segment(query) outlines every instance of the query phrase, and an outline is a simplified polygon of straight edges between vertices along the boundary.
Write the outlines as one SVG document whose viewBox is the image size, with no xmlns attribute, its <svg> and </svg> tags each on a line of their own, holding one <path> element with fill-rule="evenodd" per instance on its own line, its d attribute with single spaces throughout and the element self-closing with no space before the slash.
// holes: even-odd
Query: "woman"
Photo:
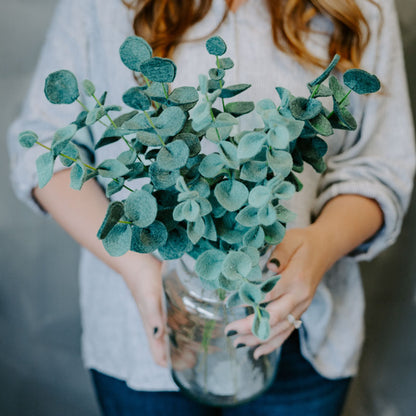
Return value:
<svg viewBox="0 0 416 416">
<path fill-rule="evenodd" d="M 58 5 L 22 115 L 10 129 L 10 145 L 14 184 L 18 195 L 32 206 L 48 212 L 83 246 L 80 271 L 83 336 L 82 345 L 85 364 L 91 371 L 104 415 L 158 414 L 260 414 L 336 416 L 340 414 L 350 380 L 356 373 L 363 336 L 363 297 L 357 260 L 369 260 L 396 240 L 409 200 L 414 170 L 413 132 L 405 79 L 400 37 L 393 0 L 382 0 L 378 8 L 372 1 L 285 0 L 209 1 L 145 0 L 135 2 L 128 8 L 118 0 L 62 0 Z M 174 85 L 190 85 L 213 64 L 204 50 L 203 37 L 214 32 L 225 39 L 236 64 L 228 79 L 228 83 L 248 82 L 252 85 L 243 98 L 255 101 L 268 97 L 275 99 L 274 87 L 282 85 L 301 96 L 307 83 L 320 69 L 306 64 L 324 65 L 335 52 L 341 53 L 343 69 L 356 65 L 378 75 L 386 89 L 383 95 L 351 98 L 353 111 L 361 126 L 354 132 L 339 132 L 329 140 L 328 169 L 322 177 L 307 169 L 299 176 L 305 189 L 292 199 L 290 206 L 299 216 L 282 243 L 275 248 L 268 267 L 283 275 L 270 296 L 272 336 L 262 344 L 250 334 L 251 318 L 229 324 L 227 332 L 236 333 L 235 344 L 258 345 L 255 356 L 268 353 L 284 343 L 278 378 L 269 392 L 254 402 L 231 409 L 212 409 L 189 401 L 177 393 L 166 366 L 165 332 L 161 304 L 160 262 L 151 256 L 130 252 L 119 258 L 110 257 L 95 236 L 109 203 L 97 181 L 89 181 L 80 192 L 69 189 L 69 171 L 57 166 L 53 180 L 41 191 L 37 186 L 34 162 L 38 154 L 34 151 L 23 153 L 16 144 L 17 133 L 23 130 L 35 130 L 46 142 L 51 140 L 54 130 L 73 119 L 78 109 L 48 105 L 42 93 L 43 81 L 48 73 L 61 68 L 72 70 L 79 79 L 93 79 L 99 91 L 109 88 L 109 101 L 115 102 L 132 83 L 132 74 L 119 62 L 118 49 L 124 38 L 132 33 L 131 22 L 136 33 L 147 38 L 158 54 L 172 57 L 180 68 Z M 112 157 L 112 147 L 99 149 L 95 154 L 96 162 Z M 304 321 L 299 331 L 294 331 L 293 319 Z M 100 134 L 95 126 L 90 132 L 94 141 Z M 76 138 L 87 145 L 90 137 Z M 372 34 L 367 45 L 366 30 Z"/>
</svg>

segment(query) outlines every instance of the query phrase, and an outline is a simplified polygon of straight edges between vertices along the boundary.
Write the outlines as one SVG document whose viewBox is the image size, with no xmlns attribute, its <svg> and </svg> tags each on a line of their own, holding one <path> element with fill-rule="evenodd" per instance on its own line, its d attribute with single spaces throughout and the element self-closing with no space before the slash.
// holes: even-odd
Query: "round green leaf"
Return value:
<svg viewBox="0 0 416 416">
<path fill-rule="evenodd" d="M 257 155 L 261 150 L 266 140 L 266 135 L 262 132 L 251 132 L 243 136 L 238 144 L 237 153 L 237 157 L 240 159 L 250 159 Z"/>
<path fill-rule="evenodd" d="M 252 268 L 250 256 L 242 252 L 230 251 L 226 256 L 223 263 L 222 268 L 222 272 L 227 279 L 234 280 L 244 278 L 248 275 Z"/>
<path fill-rule="evenodd" d="M 275 175 L 280 175 L 284 178 L 288 176 L 292 170 L 293 162 L 292 158 L 290 153 L 285 151 L 272 149 L 267 151 L 266 157 L 270 167 L 273 171 Z"/>
<path fill-rule="evenodd" d="M 119 161 L 115 159 L 107 159 L 98 165 L 97 169 L 100 176 L 108 178 L 117 178 L 126 174 L 129 173 L 129 169 L 123 164 Z"/>
<path fill-rule="evenodd" d="M 225 70 L 220 68 L 211 68 L 209 71 L 209 77 L 214 80 L 221 80 L 224 78 L 225 74 Z"/>
<path fill-rule="evenodd" d="M 265 239 L 265 235 L 264 231 L 262 227 L 257 226 L 252 228 L 245 233 L 243 237 L 243 242 L 244 246 L 250 246 L 256 248 L 260 248 L 264 243 Z"/>
<path fill-rule="evenodd" d="M 199 171 L 202 176 L 206 178 L 213 178 L 220 174 L 224 166 L 224 161 L 220 155 L 215 153 L 213 153 L 206 156 L 202 161 L 199 167 Z"/>
<path fill-rule="evenodd" d="M 177 69 L 175 65 L 171 59 L 157 57 L 153 57 L 145 61 L 140 64 L 140 72 L 150 80 L 156 82 L 169 83 L 174 81 L 176 74 Z"/>
<path fill-rule="evenodd" d="M 157 190 L 166 189 L 170 188 L 170 187 L 175 185 L 178 178 L 179 178 L 180 174 L 179 170 L 177 169 L 169 171 L 167 170 L 161 169 L 159 165 L 156 162 L 150 165 L 149 172 L 150 177 L 153 184 Z"/>
<path fill-rule="evenodd" d="M 128 196 L 125 202 L 125 214 L 129 220 L 133 221 L 136 226 L 143 228 L 148 226 L 154 222 L 156 218 L 157 214 L 157 202 L 155 197 L 147 192 L 143 190 L 136 190 Z"/>
<path fill-rule="evenodd" d="M 239 291 L 240 296 L 242 300 L 246 303 L 250 305 L 255 305 L 259 303 L 263 298 L 264 295 L 262 293 L 260 289 L 257 285 L 245 282 L 241 287 Z"/>
<path fill-rule="evenodd" d="M 250 191 L 250 192 L 248 200 L 250 205 L 254 207 L 259 208 L 267 204 L 268 204 L 269 201 L 271 197 L 271 193 L 269 188 L 264 186 L 259 185 L 255 187 Z"/>
<path fill-rule="evenodd" d="M 86 95 L 91 97 L 92 96 L 95 94 L 96 89 L 94 85 L 90 80 L 87 79 L 82 82 L 83 90 L 85 91 Z"/>
<path fill-rule="evenodd" d="M 107 252 L 112 256 L 117 257 L 123 255 L 130 250 L 132 235 L 132 230 L 130 225 L 126 224 L 116 224 L 111 230 L 108 234 L 103 240 L 103 245 Z"/>
<path fill-rule="evenodd" d="M 38 137 L 36 133 L 32 131 L 25 131 L 20 133 L 18 139 L 21 146 L 26 148 L 30 148 L 34 146 L 38 139 Z"/>
<path fill-rule="evenodd" d="M 54 165 L 54 157 L 52 152 L 47 152 L 40 155 L 36 160 L 36 167 L 37 171 L 39 188 L 43 188 L 50 180 L 52 178 Z"/>
<path fill-rule="evenodd" d="M 160 150 L 157 156 L 157 162 L 163 169 L 170 170 L 178 169 L 186 165 L 189 155 L 189 149 L 187 145 L 181 140 L 175 140 L 164 147 Z"/>
<path fill-rule="evenodd" d="M 252 206 L 246 206 L 240 211 L 236 217 L 236 221 L 240 224 L 246 227 L 253 227 L 258 225 L 259 224 L 257 215 L 258 213 L 258 209 Z"/>
<path fill-rule="evenodd" d="M 121 46 L 119 51 L 121 60 L 129 69 L 133 71 L 140 72 L 140 65 L 145 61 L 151 58 L 152 54 L 152 49 L 148 43 L 142 38 L 135 36 L 130 36 L 125 40 Z"/>
<path fill-rule="evenodd" d="M 198 275 L 206 280 L 211 281 L 217 279 L 220 274 L 222 270 L 222 265 L 226 256 L 221 250 L 211 249 L 213 250 L 208 250 L 201 254 L 198 258 L 195 265 L 195 270 Z"/>
<path fill-rule="evenodd" d="M 149 227 L 143 228 L 132 226 L 131 250 L 140 253 L 151 253 L 157 250 L 161 246 L 165 245 L 168 237 L 168 233 L 166 228 L 164 224 L 158 221 L 154 221 Z"/>
<path fill-rule="evenodd" d="M 231 58 L 225 57 L 227 58 L 222 58 L 218 59 L 218 67 L 223 69 L 226 70 L 233 68 L 234 64 L 234 63 Z"/>
<path fill-rule="evenodd" d="M 216 185 L 214 190 L 214 194 L 219 203 L 226 209 L 231 212 L 240 209 L 244 204 L 247 200 L 248 196 L 248 190 L 244 184 L 236 180 L 226 180 Z"/>
<path fill-rule="evenodd" d="M 296 97 L 290 101 L 289 106 L 291 112 L 294 118 L 300 120 L 308 120 L 313 118 L 317 116 L 321 112 L 322 108 L 322 104 L 319 100 L 315 99 L 309 99 L 302 97 Z"/>
<path fill-rule="evenodd" d="M 132 108 L 145 111 L 145 110 L 149 109 L 150 105 L 151 105 L 150 100 L 142 91 L 139 87 L 132 87 L 123 94 L 122 99 L 125 104 Z"/>
<path fill-rule="evenodd" d="M 198 101 L 199 97 L 197 90 L 193 87 L 185 86 L 183 87 L 179 87 L 173 90 L 171 94 L 169 96 L 169 101 L 174 104 L 179 105 L 194 103 Z"/>
<path fill-rule="evenodd" d="M 77 79 L 73 73 L 67 70 L 61 70 L 52 73 L 47 77 L 45 81 L 44 92 L 46 97 L 51 103 L 56 104 L 72 104 L 79 96 L 79 92 Z"/>
<path fill-rule="evenodd" d="M 226 44 L 222 38 L 218 36 L 213 36 L 215 37 L 212 37 L 206 41 L 206 48 L 209 54 L 217 56 L 221 56 L 225 54 L 227 48 Z"/>
<path fill-rule="evenodd" d="M 168 237 L 166 243 L 162 246 L 160 246 L 158 250 L 163 259 L 168 260 L 177 259 L 182 257 L 188 250 L 190 243 L 186 231 L 181 227 L 177 227 L 172 230 L 168 233 Z"/>
<path fill-rule="evenodd" d="M 378 78 L 374 75 L 367 72 L 361 69 L 349 69 L 344 73 L 343 78 L 344 84 L 355 92 L 359 94 L 364 94 L 373 93 L 377 92 L 380 88 L 380 82 Z"/>
</svg>

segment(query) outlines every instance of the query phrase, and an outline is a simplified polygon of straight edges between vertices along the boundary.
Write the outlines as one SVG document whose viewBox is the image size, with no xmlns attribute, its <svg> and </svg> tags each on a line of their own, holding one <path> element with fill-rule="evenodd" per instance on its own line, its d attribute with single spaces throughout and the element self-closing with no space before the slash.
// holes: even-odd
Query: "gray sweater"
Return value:
<svg viewBox="0 0 416 416">
<path fill-rule="evenodd" d="M 359 2 L 374 34 L 363 58 L 362 67 L 378 76 L 384 87 L 384 94 L 351 97 L 352 111 L 360 126 L 355 132 L 339 131 L 328 140 L 327 171 L 322 176 L 307 168 L 300 176 L 305 188 L 286 205 L 298 214 L 291 228 L 308 226 L 328 200 L 340 194 L 357 194 L 376 199 L 384 212 L 384 226 L 373 238 L 336 263 L 324 277 L 309 308 L 302 317 L 304 324 L 300 329 L 301 353 L 322 375 L 332 379 L 356 374 L 363 338 L 364 298 L 357 261 L 371 259 L 396 240 L 409 202 L 415 165 L 414 138 L 397 16 L 393 0 L 381 0 L 384 16 L 384 24 L 378 38 L 377 32 L 380 21 L 377 9 L 367 1 Z M 9 141 L 12 181 L 18 197 L 40 212 L 31 197 L 31 189 L 37 185 L 35 159 L 43 150 L 38 148 L 27 151 L 20 148 L 17 142 L 18 132 L 34 129 L 45 143 L 50 143 L 54 130 L 73 120 L 79 111 L 78 106 L 52 106 L 43 96 L 43 82 L 49 72 L 65 68 L 73 71 L 80 80 L 87 78 L 93 80 L 99 92 L 109 90 L 108 103 L 120 104 L 122 92 L 135 84 L 131 72 L 120 63 L 118 50 L 125 37 L 132 34 L 131 23 L 133 15 L 122 5 L 121 0 L 62 0 L 57 7 L 22 113 L 9 130 Z M 83 248 L 80 266 L 82 325 L 82 348 L 85 365 L 126 381 L 133 388 L 141 390 L 176 390 L 168 371 L 153 364 L 136 306 L 122 278 Z M 236 64 L 227 77 L 228 84 L 243 82 L 253 84 L 240 99 L 257 101 L 269 97 L 278 103 L 275 86 L 285 86 L 298 95 L 306 95 L 306 83 L 314 78 L 319 71 L 305 69 L 289 56 L 276 49 L 272 42 L 268 12 L 262 0 L 248 0 L 235 15 L 231 13 L 217 33 L 227 41 L 229 54 Z M 205 50 L 203 41 L 180 44 L 174 55 L 179 71 L 174 86 L 197 85 L 197 74 L 205 73 L 214 63 Z M 198 38 L 211 32 L 221 18 L 224 10 L 224 0 L 214 0 L 212 9 L 205 19 L 189 30 L 187 38 Z M 307 41 L 308 48 L 321 57 L 327 57 L 327 35 L 315 33 Z M 99 149 L 96 153 L 97 163 L 118 153 L 117 144 Z M 315 17 L 313 23 L 315 29 L 331 32 L 331 23 L 325 17 Z M 254 114 L 243 119 L 239 128 L 254 127 L 259 121 Z M 100 125 L 90 130 L 96 142 L 100 136 Z M 78 136 L 79 141 L 90 140 L 86 131 Z"/>
</svg>

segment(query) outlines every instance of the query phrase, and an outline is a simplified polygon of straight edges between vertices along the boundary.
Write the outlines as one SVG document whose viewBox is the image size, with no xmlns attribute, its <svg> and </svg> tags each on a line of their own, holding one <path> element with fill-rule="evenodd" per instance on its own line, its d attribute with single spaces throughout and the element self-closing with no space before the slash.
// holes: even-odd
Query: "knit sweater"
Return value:
<svg viewBox="0 0 416 416">
<path fill-rule="evenodd" d="M 303 325 L 300 329 L 301 353 L 319 373 L 330 379 L 356 375 L 363 339 L 364 300 L 358 261 L 370 260 L 396 240 L 409 202 L 415 165 L 413 128 L 406 82 L 399 26 L 393 0 L 380 0 L 385 21 L 379 34 L 380 16 L 378 10 L 369 2 L 363 0 L 359 3 L 370 25 L 372 36 L 362 60 L 362 68 L 377 75 L 384 86 L 384 93 L 367 96 L 351 95 L 351 110 L 360 125 L 355 131 L 338 131 L 328 139 L 327 170 L 322 176 L 308 167 L 299 176 L 305 187 L 285 206 L 297 213 L 297 219 L 288 227 L 304 227 L 310 224 L 329 199 L 341 194 L 357 194 L 377 200 L 384 214 L 384 224 L 378 233 L 347 256 L 338 261 L 324 276 L 309 307 L 302 317 Z M 121 104 L 121 94 L 134 84 L 132 73 L 122 65 L 118 55 L 119 47 L 125 38 L 132 34 L 132 13 L 118 0 L 61 0 L 58 4 L 21 114 L 8 131 L 12 181 L 18 197 L 40 212 L 30 193 L 37 184 L 35 159 L 43 151 L 40 147 L 29 151 L 20 148 L 17 142 L 18 132 L 33 129 L 45 143 L 50 143 L 55 130 L 74 120 L 80 109 L 76 106 L 52 106 L 43 95 L 44 78 L 51 72 L 60 69 L 70 69 L 81 80 L 87 78 L 93 80 L 99 92 L 108 90 L 108 103 Z M 130 387 L 140 390 L 177 390 L 168 370 L 153 363 L 136 305 L 122 278 L 90 253 L 82 248 L 79 272 L 82 319 L 82 351 L 85 365 L 126 381 Z M 264 0 L 247 0 L 235 14 L 230 13 L 217 32 L 228 44 L 228 55 L 235 61 L 235 67 L 227 73 L 227 84 L 249 83 L 253 86 L 241 95 L 241 100 L 257 101 L 266 98 L 279 102 L 275 87 L 284 86 L 297 95 L 307 95 L 306 86 L 319 72 L 302 66 L 291 57 L 276 48 L 272 41 L 270 20 Z M 198 85 L 198 74 L 206 73 L 213 64 L 212 57 L 206 53 L 203 40 L 180 43 L 174 55 L 178 73 L 173 86 Z M 333 29 L 328 17 L 316 16 L 311 25 L 320 31 L 309 36 L 305 44 L 317 56 L 327 58 L 328 35 Z M 214 0 L 209 14 L 186 33 L 186 39 L 196 39 L 209 34 L 223 17 L 225 0 Z M 99 124 L 78 134 L 77 141 L 89 144 L 97 142 L 103 130 Z M 96 150 L 96 163 L 117 156 L 122 142 Z M 260 121 L 255 113 L 241 118 L 239 129 L 252 128 Z M 118 199 L 127 196 L 121 192 L 115 195 Z M 139 187 L 140 181 L 128 186 Z M 65 168 L 57 163 L 55 170 Z M 210 151 L 209 143 L 204 150 Z"/>
</svg>

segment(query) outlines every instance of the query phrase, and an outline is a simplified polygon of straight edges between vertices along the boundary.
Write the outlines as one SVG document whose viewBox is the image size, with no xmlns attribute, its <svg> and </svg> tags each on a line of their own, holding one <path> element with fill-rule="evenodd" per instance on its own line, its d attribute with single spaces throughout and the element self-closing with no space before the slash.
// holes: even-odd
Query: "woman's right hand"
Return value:
<svg viewBox="0 0 416 416">
<path fill-rule="evenodd" d="M 166 320 L 164 314 L 162 303 L 162 298 L 163 294 L 161 272 L 162 266 L 162 262 L 150 255 L 130 252 L 124 256 L 121 274 L 132 294 L 141 316 L 146 333 L 150 350 L 154 360 L 158 365 L 166 367 L 168 363 L 168 356 L 166 340 Z"/>
</svg>

